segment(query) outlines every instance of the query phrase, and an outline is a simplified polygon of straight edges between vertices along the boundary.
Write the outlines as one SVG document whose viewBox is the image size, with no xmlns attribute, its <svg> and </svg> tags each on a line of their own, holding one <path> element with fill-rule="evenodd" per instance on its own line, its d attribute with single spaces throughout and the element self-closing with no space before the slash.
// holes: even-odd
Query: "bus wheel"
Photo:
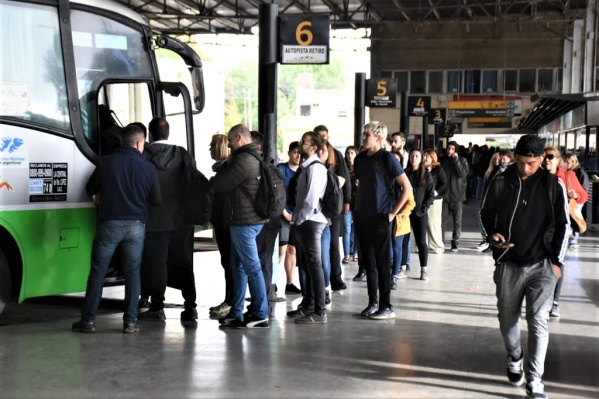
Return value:
<svg viewBox="0 0 599 399">
<path fill-rule="evenodd" d="M 10 269 L 8 261 L 1 249 L 0 251 L 0 314 L 1 316 L 7 304 L 11 298 L 11 293 L 12 283 Z"/>
</svg>

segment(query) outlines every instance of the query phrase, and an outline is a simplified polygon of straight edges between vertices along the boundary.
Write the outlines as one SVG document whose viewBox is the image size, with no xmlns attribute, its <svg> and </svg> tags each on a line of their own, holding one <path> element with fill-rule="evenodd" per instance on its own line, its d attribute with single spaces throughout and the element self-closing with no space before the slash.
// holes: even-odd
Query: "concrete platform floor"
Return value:
<svg viewBox="0 0 599 399">
<path fill-rule="evenodd" d="M 351 281 L 357 270 L 356 262 L 343 267 L 348 290 L 333 294 L 327 325 L 297 325 L 284 314 L 300 303 L 297 296 L 277 304 L 270 330 L 239 330 L 219 328 L 217 321 L 208 318 L 208 308 L 223 301 L 224 282 L 217 252 L 195 253 L 195 265 L 200 320 L 192 324 L 182 324 L 179 319 L 181 298 L 178 291 L 168 289 L 168 301 L 175 305 L 166 309 L 167 322 L 141 322 L 139 335 L 121 334 L 122 316 L 113 306 L 103 307 L 103 314 L 97 319 L 97 334 L 71 333 L 70 324 L 78 319 L 80 299 L 34 301 L 12 307 L 3 318 L 4 326 L 0 327 L 0 398 L 321 398 L 525 398 L 524 388 L 508 385 L 505 375 L 505 353 L 498 327 L 492 277 L 493 263 L 489 254 L 478 253 L 474 248 L 480 239 L 474 221 L 476 208 L 475 204 L 467 206 L 464 235 L 459 253 L 431 254 L 429 264 L 430 282 L 418 281 L 417 256 L 413 256 L 411 278 L 400 282 L 392 297 L 398 318 L 392 321 L 373 321 L 360 318 L 359 311 L 367 304 L 366 283 Z M 561 304 L 562 318 L 550 322 L 550 339 L 545 376 L 546 390 L 551 398 L 599 398 L 599 296 L 598 233 L 589 233 L 581 239 L 581 248 L 568 254 Z M 122 286 L 105 289 L 105 298 L 123 298 Z M 284 273 L 278 272 L 279 287 L 284 287 Z M 523 338 L 527 330 L 523 322 Z"/>
</svg>

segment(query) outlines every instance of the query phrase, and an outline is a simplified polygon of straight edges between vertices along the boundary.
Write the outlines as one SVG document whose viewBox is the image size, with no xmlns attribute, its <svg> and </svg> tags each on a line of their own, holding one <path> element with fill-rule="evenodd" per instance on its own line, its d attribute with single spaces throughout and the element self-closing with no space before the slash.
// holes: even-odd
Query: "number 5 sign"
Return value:
<svg viewBox="0 0 599 399">
<path fill-rule="evenodd" d="M 329 14 L 323 15 L 285 15 L 279 16 L 279 41 L 280 55 L 279 59 L 281 64 L 329 64 Z"/>
</svg>

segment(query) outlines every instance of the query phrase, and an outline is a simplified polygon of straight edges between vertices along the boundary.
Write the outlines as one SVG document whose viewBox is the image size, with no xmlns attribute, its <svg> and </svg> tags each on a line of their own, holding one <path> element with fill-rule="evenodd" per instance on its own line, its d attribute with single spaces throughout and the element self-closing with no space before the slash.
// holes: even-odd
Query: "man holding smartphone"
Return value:
<svg viewBox="0 0 599 399">
<path fill-rule="evenodd" d="M 555 285 L 560 276 L 568 244 L 569 221 L 565 188 L 559 180 L 541 167 L 544 142 L 537 135 L 525 135 L 518 141 L 515 151 L 515 164 L 509 166 L 504 173 L 496 176 L 491 182 L 482 204 L 480 214 L 481 231 L 491 245 L 496 267 L 494 275 L 500 328 L 508 354 L 507 359 L 507 375 L 511 384 L 518 386 L 524 384 L 523 357 L 520 335 L 520 317 L 523 300 L 526 296 L 526 318 L 528 325 L 528 367 L 526 391 L 529 398 L 546 398 L 542 379 L 549 336 L 548 323 Z"/>
</svg>

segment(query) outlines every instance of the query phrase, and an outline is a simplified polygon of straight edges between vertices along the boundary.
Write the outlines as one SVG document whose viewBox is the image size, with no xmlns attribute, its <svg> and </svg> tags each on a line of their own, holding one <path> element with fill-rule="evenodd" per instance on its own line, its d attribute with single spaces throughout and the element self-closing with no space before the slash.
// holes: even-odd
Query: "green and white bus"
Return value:
<svg viewBox="0 0 599 399">
<path fill-rule="evenodd" d="M 96 210 L 91 198 L 86 195 L 84 187 L 101 155 L 106 152 L 113 124 L 124 126 L 132 122 L 148 123 L 155 116 L 175 115 L 182 136 L 174 140 L 184 143 L 193 155 L 194 145 L 192 114 L 201 112 L 205 103 L 201 60 L 188 45 L 170 37 L 152 34 L 148 21 L 124 5 L 106 0 L 50 0 L 14 1 L 0 0 L 0 142 L 0 315 L 8 299 L 17 298 L 20 302 L 28 298 L 85 291 L 90 262 L 92 241 L 95 230 Z M 190 73 L 191 91 L 182 82 L 162 82 L 159 77 L 156 51 L 172 51 Z"/>
</svg>

